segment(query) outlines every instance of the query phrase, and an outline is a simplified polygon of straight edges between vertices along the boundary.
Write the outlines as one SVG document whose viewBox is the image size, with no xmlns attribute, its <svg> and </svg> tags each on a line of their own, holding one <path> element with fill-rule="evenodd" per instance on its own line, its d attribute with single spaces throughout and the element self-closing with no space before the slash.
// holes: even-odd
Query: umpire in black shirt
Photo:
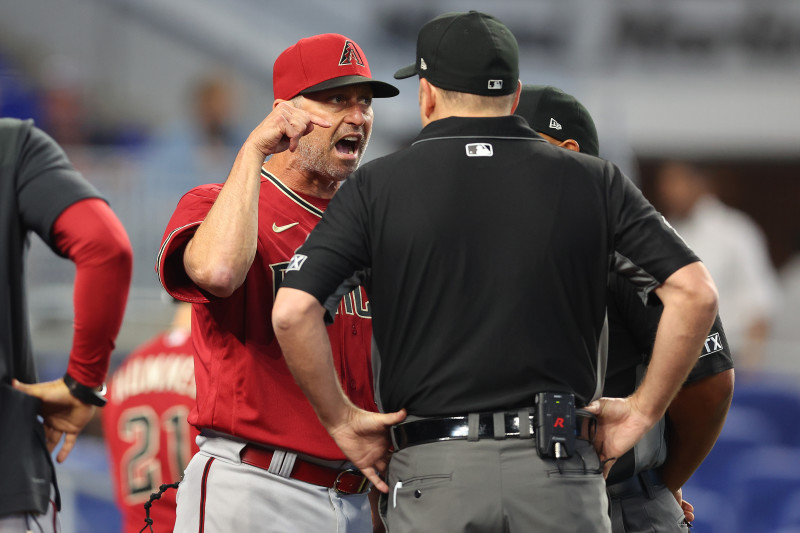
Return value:
<svg viewBox="0 0 800 533">
<path fill-rule="evenodd" d="M 610 531 L 603 472 L 641 437 L 659 420 L 697 358 L 716 314 L 717 294 L 709 273 L 636 188 L 613 164 L 549 145 L 512 112 L 519 98 L 518 47 L 512 33 L 494 17 L 477 12 L 445 14 L 425 24 L 418 35 L 416 63 L 395 73 L 398 79 L 419 75 L 419 104 L 423 130 L 411 146 L 363 166 L 342 186 L 321 221 L 289 264 L 273 310 L 273 325 L 291 371 L 338 445 L 383 493 L 383 516 L 390 531 Z M 599 399 L 604 373 L 606 287 L 609 270 L 623 273 L 636 283 L 642 298 L 665 305 L 647 374 L 634 395 L 624 399 Z M 340 390 L 323 319 L 332 319 L 340 296 L 367 271 L 375 340 L 381 356 L 373 359 L 379 405 L 384 415 L 356 409 Z M 569 408 L 570 402 L 599 416 L 592 446 L 590 429 Z M 545 404 L 556 416 L 538 416 L 535 410 Z M 539 445 L 540 437 L 556 437 Z M 390 457 L 390 432 L 395 451 Z"/>
</svg>

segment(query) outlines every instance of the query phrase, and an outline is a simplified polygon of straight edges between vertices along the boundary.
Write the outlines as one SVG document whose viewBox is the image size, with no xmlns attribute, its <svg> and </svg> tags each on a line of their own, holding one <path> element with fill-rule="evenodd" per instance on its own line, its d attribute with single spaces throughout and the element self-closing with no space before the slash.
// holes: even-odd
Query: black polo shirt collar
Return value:
<svg viewBox="0 0 800 533">
<path fill-rule="evenodd" d="M 468 138 L 501 138 L 510 139 L 514 138 L 547 142 L 530 128 L 525 119 L 517 115 L 507 115 L 498 117 L 449 117 L 434 121 L 425 126 L 412 144 L 431 140 L 463 137 Z"/>
</svg>

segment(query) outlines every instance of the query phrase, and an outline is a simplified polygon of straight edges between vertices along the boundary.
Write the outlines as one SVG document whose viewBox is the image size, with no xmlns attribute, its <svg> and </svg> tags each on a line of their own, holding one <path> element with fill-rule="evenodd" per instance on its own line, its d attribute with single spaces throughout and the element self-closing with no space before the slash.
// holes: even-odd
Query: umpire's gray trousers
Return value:
<svg viewBox="0 0 800 533">
<path fill-rule="evenodd" d="M 610 497 L 612 529 L 613 533 L 684 533 L 689 531 L 682 508 L 668 488 L 662 482 L 654 483 L 647 479 L 641 479 L 636 477 L 626 484 L 636 487 L 638 481 L 638 490 L 616 494 L 614 490 L 609 489 Z"/>
<path fill-rule="evenodd" d="M 561 532 L 580 533 L 611 532 L 607 496 L 597 454 L 589 442 L 578 439 L 576 453 L 569 459 L 541 459 L 536 450 L 535 439 L 508 438 L 504 440 L 484 439 L 478 441 L 456 440 L 411 446 L 394 453 L 388 468 L 387 479 L 390 493 L 381 495 L 381 515 L 390 533 L 449 532 Z"/>
</svg>

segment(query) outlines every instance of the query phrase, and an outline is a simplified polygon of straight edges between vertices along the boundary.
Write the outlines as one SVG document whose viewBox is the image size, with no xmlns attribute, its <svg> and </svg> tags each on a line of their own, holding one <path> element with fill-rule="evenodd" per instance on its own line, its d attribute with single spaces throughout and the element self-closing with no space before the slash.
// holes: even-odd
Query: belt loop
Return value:
<svg viewBox="0 0 800 533">
<path fill-rule="evenodd" d="M 643 487 L 648 499 L 650 500 L 654 499 L 655 495 L 655 491 L 654 486 L 649 475 L 646 475 L 648 471 L 644 471 L 637 474 L 637 475 Z"/>
<path fill-rule="evenodd" d="M 524 439 L 531 438 L 532 436 L 530 418 L 530 413 L 528 409 L 521 409 L 518 411 L 519 423 L 518 421 L 519 431 L 519 438 Z"/>
<path fill-rule="evenodd" d="M 397 426 L 392 426 L 389 432 L 392 446 L 394 451 L 398 451 L 401 449 L 398 443 L 397 436 L 395 430 Z"/>
<path fill-rule="evenodd" d="M 506 438 L 505 423 L 505 413 L 501 412 L 494 412 L 493 415 L 493 423 L 494 439 L 498 440 L 502 440 Z"/>
<path fill-rule="evenodd" d="M 286 478 L 290 477 L 297 455 L 294 453 L 281 450 L 275 450 L 272 457 L 268 471 L 273 474 Z"/>
<path fill-rule="evenodd" d="M 479 440 L 479 422 L 480 422 L 478 413 L 469 413 L 468 416 L 468 441 L 474 442 Z"/>
</svg>

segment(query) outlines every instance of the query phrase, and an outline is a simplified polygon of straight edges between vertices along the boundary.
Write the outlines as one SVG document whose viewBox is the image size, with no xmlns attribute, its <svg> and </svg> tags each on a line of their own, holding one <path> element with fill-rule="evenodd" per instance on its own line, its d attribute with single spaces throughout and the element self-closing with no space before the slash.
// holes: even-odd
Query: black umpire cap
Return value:
<svg viewBox="0 0 800 533">
<path fill-rule="evenodd" d="M 442 14 L 427 23 L 420 29 L 417 40 L 416 62 L 397 71 L 394 76 L 397 80 L 417 75 L 428 80 L 431 84 L 442 89 L 486 96 L 499 96 L 515 93 L 519 82 L 519 51 L 516 39 L 510 30 L 495 17 L 475 11 Z"/>
<path fill-rule="evenodd" d="M 523 85 L 519 103 L 514 113 L 526 119 L 531 127 L 536 131 L 547 135 L 561 141 L 572 139 L 578 143 L 580 152 L 595 156 L 599 156 L 599 143 L 597 131 L 593 120 L 587 109 L 574 97 L 555 87 L 542 85 Z"/>
</svg>

